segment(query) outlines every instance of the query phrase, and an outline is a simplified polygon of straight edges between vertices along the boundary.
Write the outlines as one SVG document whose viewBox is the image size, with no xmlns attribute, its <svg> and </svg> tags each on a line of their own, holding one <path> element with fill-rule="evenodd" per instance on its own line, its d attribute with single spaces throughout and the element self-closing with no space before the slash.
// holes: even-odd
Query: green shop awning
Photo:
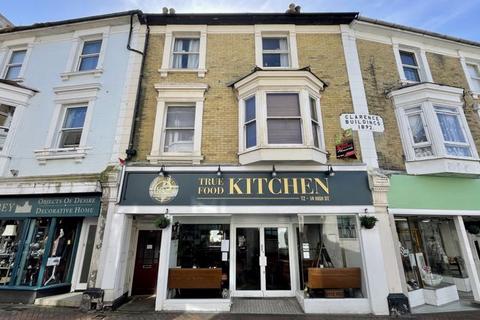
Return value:
<svg viewBox="0 0 480 320">
<path fill-rule="evenodd" d="M 6 219 L 32 217 L 77 217 L 98 216 L 100 212 L 100 205 L 101 203 L 99 194 L 72 194 L 60 195 L 47 195 L 24 197 L 0 197 L 0 219 Z"/>
<path fill-rule="evenodd" d="M 392 175 L 390 179 L 391 186 L 388 195 L 389 208 L 408 209 L 427 209 L 450 210 L 480 210 L 480 179 L 470 178 L 446 177 L 419 176 L 403 175 Z"/>
</svg>

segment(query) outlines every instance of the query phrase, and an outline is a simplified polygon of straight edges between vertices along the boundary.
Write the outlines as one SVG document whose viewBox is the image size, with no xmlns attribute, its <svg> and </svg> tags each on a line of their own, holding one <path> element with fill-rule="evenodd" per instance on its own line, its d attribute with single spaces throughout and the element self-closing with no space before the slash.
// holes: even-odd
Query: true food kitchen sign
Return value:
<svg viewBox="0 0 480 320">
<path fill-rule="evenodd" d="M 330 177 L 326 172 L 279 172 L 273 177 L 270 172 L 225 172 L 219 176 L 214 172 L 170 172 L 162 176 L 154 172 L 127 172 L 121 200 L 121 205 L 283 205 L 371 205 L 371 194 L 368 187 L 368 180 L 366 172 L 351 172 L 341 171 Z"/>
</svg>

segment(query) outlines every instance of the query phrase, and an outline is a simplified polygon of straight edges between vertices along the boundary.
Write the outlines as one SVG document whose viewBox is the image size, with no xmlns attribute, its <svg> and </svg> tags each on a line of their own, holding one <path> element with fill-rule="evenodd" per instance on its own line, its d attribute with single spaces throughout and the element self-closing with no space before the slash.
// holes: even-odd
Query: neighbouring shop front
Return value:
<svg viewBox="0 0 480 320">
<path fill-rule="evenodd" d="M 394 215 L 395 225 L 398 237 L 400 257 L 407 291 L 411 307 L 418 310 L 426 310 L 427 306 L 442 306 L 452 302 L 460 308 L 480 299 L 479 292 L 480 285 L 479 281 L 480 269 L 478 268 L 479 254 L 475 240 L 480 231 L 480 196 L 480 180 L 473 178 L 439 177 L 426 177 L 402 175 L 392 175 L 391 180 L 391 188 L 389 194 L 389 212 Z"/>
<path fill-rule="evenodd" d="M 233 297 L 296 297 L 306 312 L 347 313 L 372 313 L 372 300 L 386 302 L 386 295 L 376 297 L 372 274 L 368 274 L 370 264 L 378 263 L 365 258 L 380 247 L 380 243 L 367 240 L 378 230 L 361 230 L 358 216 L 374 209 L 366 171 L 338 171 L 333 174 L 325 171 L 299 172 L 246 171 L 238 168 L 225 168 L 221 171 L 200 171 L 183 167 L 160 169 L 135 167 L 126 169 L 118 213 L 133 216 L 131 234 L 128 252 L 136 252 L 129 258 L 126 279 L 133 279 L 128 285 L 129 294 L 156 293 L 156 310 L 229 311 Z M 142 290 L 145 282 L 156 286 Z M 169 218 L 169 226 L 157 227 Z M 381 274 L 378 281 L 385 281 Z"/>
<path fill-rule="evenodd" d="M 98 217 L 100 210 L 100 194 L 69 194 L 57 195 L 39 195 L 7 197 L 0 197 L 0 302 L 9 302 L 33 303 L 36 298 L 49 295 L 68 292 L 72 289 L 72 277 L 76 268 L 76 279 L 88 277 L 92 247 L 88 245 L 80 250 L 81 256 L 77 254 L 80 236 L 86 220 Z M 84 233 L 93 233 L 94 238 L 95 230 L 84 230 Z"/>
</svg>

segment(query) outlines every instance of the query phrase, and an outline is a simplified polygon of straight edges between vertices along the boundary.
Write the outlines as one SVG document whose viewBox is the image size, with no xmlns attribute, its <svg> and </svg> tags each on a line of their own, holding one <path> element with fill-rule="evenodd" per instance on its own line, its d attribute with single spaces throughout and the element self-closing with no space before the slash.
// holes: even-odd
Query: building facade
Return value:
<svg viewBox="0 0 480 320">
<path fill-rule="evenodd" d="M 0 64 L 1 68 L 0 93 L 0 200 L 1 206 L 0 229 L 0 301 L 30 303 L 41 297 L 83 289 L 94 285 L 99 271 L 100 252 L 109 202 L 116 200 L 118 161 L 128 146 L 128 140 L 141 63 L 141 55 L 126 48 L 130 46 L 142 49 L 145 34 L 138 20 L 138 11 L 17 27 L 6 24 L 0 31 Z"/>
</svg>

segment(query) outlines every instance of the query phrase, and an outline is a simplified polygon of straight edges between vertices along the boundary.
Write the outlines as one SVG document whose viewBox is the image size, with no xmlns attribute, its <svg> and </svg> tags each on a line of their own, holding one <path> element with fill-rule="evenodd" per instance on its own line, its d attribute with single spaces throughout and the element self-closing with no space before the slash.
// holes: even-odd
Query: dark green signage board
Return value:
<svg viewBox="0 0 480 320">
<path fill-rule="evenodd" d="M 127 172 L 124 181 L 121 201 L 121 205 L 230 205 L 367 205 L 372 205 L 372 198 L 368 183 L 368 176 L 366 172 L 360 171 L 338 171 L 334 176 L 330 176 L 324 172 L 279 172 L 274 178 L 270 172 L 226 172 L 219 176 L 213 172 L 170 172 L 166 175 L 160 176 L 155 172 Z"/>
<path fill-rule="evenodd" d="M 32 217 L 77 217 L 98 216 L 100 211 L 100 205 L 101 203 L 99 194 L 89 195 L 69 195 L 60 196 L 58 195 L 52 196 L 47 195 L 41 196 L 19 197 L 0 197 L 0 219 L 9 218 Z"/>
</svg>

